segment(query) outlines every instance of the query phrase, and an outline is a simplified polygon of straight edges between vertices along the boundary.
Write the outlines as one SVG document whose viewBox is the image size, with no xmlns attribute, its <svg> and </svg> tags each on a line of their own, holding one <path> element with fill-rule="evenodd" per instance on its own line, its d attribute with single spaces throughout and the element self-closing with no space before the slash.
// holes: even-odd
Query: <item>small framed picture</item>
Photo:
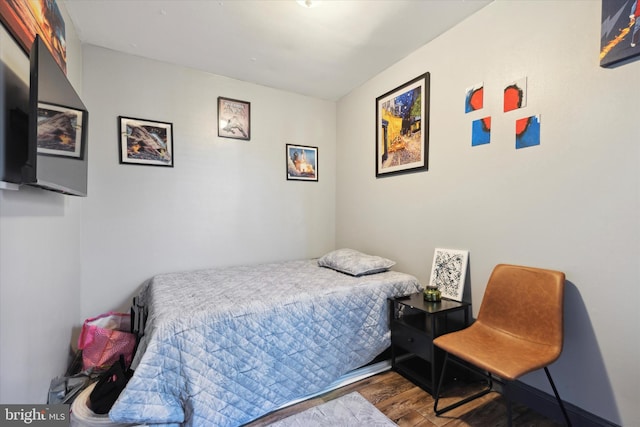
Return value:
<svg viewBox="0 0 640 427">
<path fill-rule="evenodd" d="M 250 140 L 251 123 L 250 122 L 250 102 L 243 101 L 222 97 L 218 97 L 218 136 L 228 138 L 243 140 Z"/>
<path fill-rule="evenodd" d="M 45 103 L 39 103 L 37 117 L 37 153 L 42 154 L 82 159 L 84 154 L 82 137 L 83 133 L 83 121 L 84 111 Z"/>
<path fill-rule="evenodd" d="M 173 127 L 171 123 L 119 116 L 119 131 L 120 139 L 119 143 L 121 164 L 131 164 L 157 166 L 174 167 L 173 148 Z"/>
<path fill-rule="evenodd" d="M 458 301 L 462 301 L 466 275 L 468 259 L 468 251 L 462 250 L 446 249 L 436 248 L 434 254 L 429 286 L 436 287 L 440 290 L 442 297 Z"/>
<path fill-rule="evenodd" d="M 318 148 L 316 147 L 286 144 L 287 179 L 288 180 L 314 181 L 318 182 Z"/>
</svg>

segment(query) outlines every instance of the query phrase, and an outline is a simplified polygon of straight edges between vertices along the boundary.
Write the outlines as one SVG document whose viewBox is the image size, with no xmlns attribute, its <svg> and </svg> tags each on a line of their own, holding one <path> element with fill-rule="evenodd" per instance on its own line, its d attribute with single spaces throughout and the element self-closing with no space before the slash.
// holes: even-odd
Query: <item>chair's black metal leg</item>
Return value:
<svg viewBox="0 0 640 427">
<path fill-rule="evenodd" d="M 505 400 L 506 404 L 507 414 L 507 425 L 508 427 L 512 427 L 512 405 L 511 400 L 509 394 L 509 382 L 505 381 L 503 385 L 503 396 Z"/>
<path fill-rule="evenodd" d="M 559 404 L 565 419 L 568 427 L 571 427 L 572 425 L 568 416 L 568 414 L 556 388 L 549 371 L 547 367 L 544 367 L 545 372 L 552 388 L 554 392 L 556 398 Z"/>
<path fill-rule="evenodd" d="M 449 353 L 445 351 L 445 357 L 442 370 L 434 400 L 434 411 L 437 417 L 438 416 L 443 413 L 461 406 L 490 392 L 491 392 L 493 383 L 491 374 L 484 374 L 488 379 L 488 387 L 475 394 L 467 397 L 444 408 L 440 409 L 437 408 L 441 389 L 445 374 L 447 362 L 449 361 Z M 470 368 L 462 364 L 454 359 L 451 359 L 450 361 L 466 369 Z"/>
<path fill-rule="evenodd" d="M 449 353 L 445 351 L 445 357 L 444 359 L 440 377 L 438 383 L 437 388 L 435 393 L 434 406 L 434 411 L 437 416 L 439 413 L 437 407 L 439 399 L 441 389 L 446 370 L 446 366 L 449 358 Z"/>
</svg>

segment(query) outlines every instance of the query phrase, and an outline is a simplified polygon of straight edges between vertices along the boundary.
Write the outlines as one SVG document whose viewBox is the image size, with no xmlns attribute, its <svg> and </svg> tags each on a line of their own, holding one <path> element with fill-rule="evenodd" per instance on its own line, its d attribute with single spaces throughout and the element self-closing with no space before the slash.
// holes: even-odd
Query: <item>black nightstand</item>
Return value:
<svg viewBox="0 0 640 427">
<path fill-rule="evenodd" d="M 469 303 L 443 299 L 439 302 L 429 302 L 424 300 L 423 293 L 417 293 L 409 296 L 389 299 L 390 309 L 391 347 L 392 368 L 433 395 L 437 387 L 442 368 L 444 352 L 432 344 L 433 339 L 438 336 L 464 328 L 469 325 L 470 307 Z"/>
</svg>

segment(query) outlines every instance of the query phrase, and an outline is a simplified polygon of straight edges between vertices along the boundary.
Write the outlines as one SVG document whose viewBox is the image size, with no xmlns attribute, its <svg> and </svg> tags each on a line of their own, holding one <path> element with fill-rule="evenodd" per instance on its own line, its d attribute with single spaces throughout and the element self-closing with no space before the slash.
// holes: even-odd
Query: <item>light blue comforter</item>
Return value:
<svg viewBox="0 0 640 427">
<path fill-rule="evenodd" d="M 321 390 L 344 374 L 369 362 L 390 345 L 387 298 L 420 291 L 420 284 L 414 276 L 392 271 L 357 278 L 318 266 L 315 259 L 248 266 L 240 266 L 160 275 L 148 280 L 139 296 L 149 309 L 145 333 L 134 361 L 135 373 L 109 414 L 113 422 L 195 426 L 239 426 L 270 412 L 290 401 Z"/>
</svg>

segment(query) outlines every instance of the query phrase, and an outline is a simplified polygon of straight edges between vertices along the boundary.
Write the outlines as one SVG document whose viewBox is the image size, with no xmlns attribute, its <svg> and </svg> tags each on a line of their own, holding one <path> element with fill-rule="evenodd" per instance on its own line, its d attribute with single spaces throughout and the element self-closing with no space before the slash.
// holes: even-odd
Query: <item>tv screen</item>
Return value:
<svg viewBox="0 0 640 427">
<path fill-rule="evenodd" d="M 27 158 L 27 146 L 29 95 L 29 67 L 27 58 L 18 44 L 11 40 L 11 35 L 0 24 L 0 83 L 2 87 L 0 91 L 0 189 L 7 189 L 18 190 L 22 180 L 22 170 Z"/>
<path fill-rule="evenodd" d="M 40 37 L 36 36 L 30 55 L 29 121 L 28 126 L 28 152 L 27 161 L 23 169 L 23 183 L 70 195 L 87 196 L 88 147 L 87 143 L 88 121 L 88 111 L 76 92 Z"/>
</svg>

